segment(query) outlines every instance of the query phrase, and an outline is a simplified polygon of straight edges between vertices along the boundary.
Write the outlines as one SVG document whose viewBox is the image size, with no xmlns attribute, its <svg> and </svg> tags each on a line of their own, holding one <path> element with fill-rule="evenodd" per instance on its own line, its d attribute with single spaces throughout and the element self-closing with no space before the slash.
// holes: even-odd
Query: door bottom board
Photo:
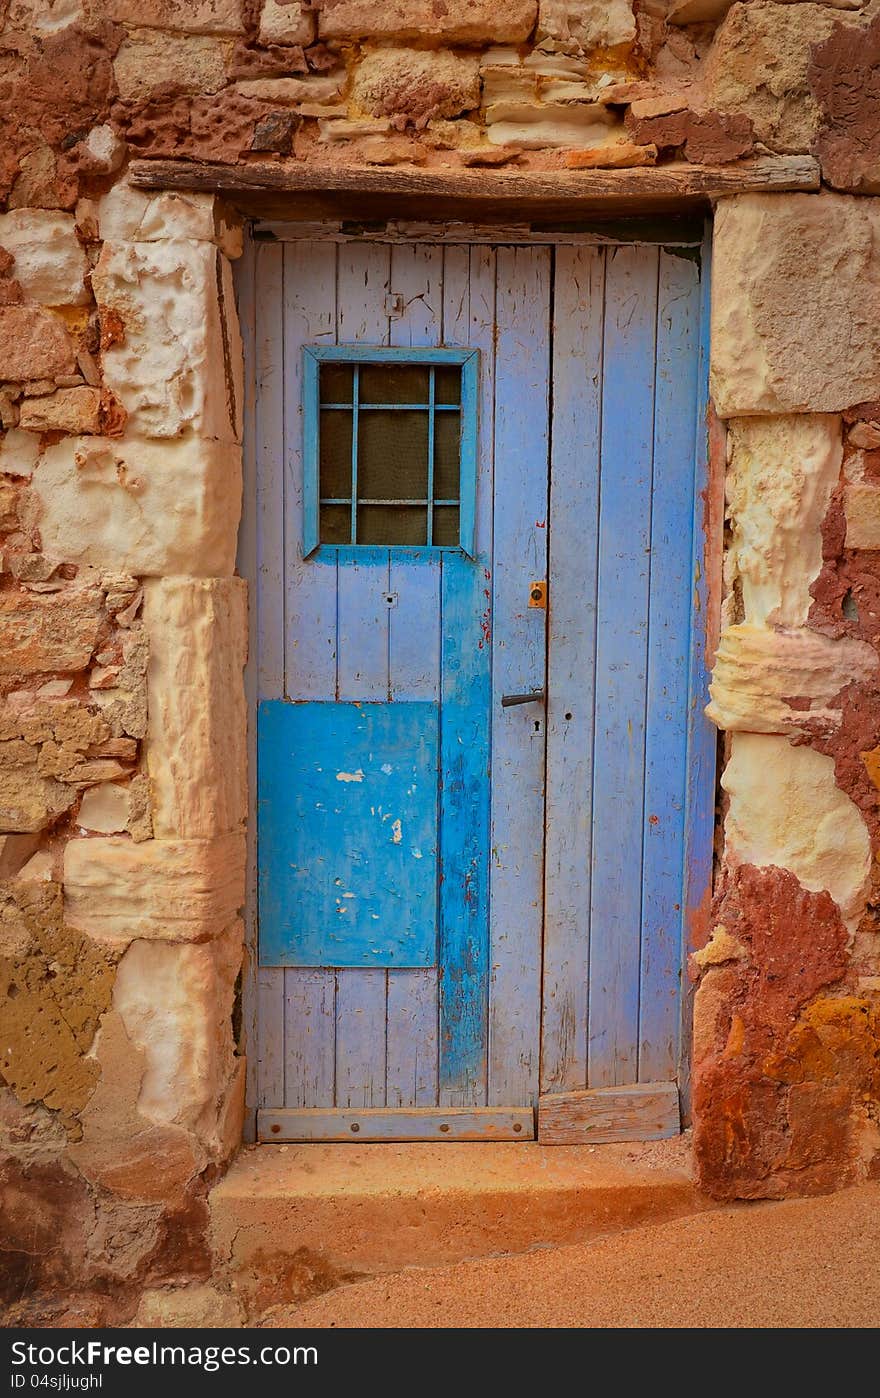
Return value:
<svg viewBox="0 0 880 1398">
<path fill-rule="evenodd" d="M 544 1094 L 538 1100 L 538 1141 L 543 1144 L 567 1145 L 656 1140 L 678 1135 L 681 1129 L 678 1085 L 674 1082 L 658 1082 L 588 1090 Z"/>
<path fill-rule="evenodd" d="M 261 1109 L 257 1114 L 257 1137 L 260 1142 L 339 1142 L 476 1141 L 525 1141 L 535 1139 L 535 1114 L 532 1108 L 475 1107 L 471 1108 L 329 1109 Z"/>
</svg>

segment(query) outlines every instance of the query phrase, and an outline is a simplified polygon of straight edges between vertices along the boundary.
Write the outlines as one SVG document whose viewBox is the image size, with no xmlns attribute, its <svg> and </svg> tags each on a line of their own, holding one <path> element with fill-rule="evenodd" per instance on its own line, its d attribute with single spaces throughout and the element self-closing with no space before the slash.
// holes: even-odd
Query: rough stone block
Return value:
<svg viewBox="0 0 880 1398">
<path fill-rule="evenodd" d="M 109 18 L 120 23 L 190 34 L 237 35 L 244 31 L 242 0 L 104 0 L 103 8 Z"/>
<path fill-rule="evenodd" d="M 314 41 L 316 24 L 314 12 L 299 0 L 287 0 L 287 3 L 279 3 L 279 0 L 264 0 L 259 27 L 259 39 L 262 44 L 297 45 L 309 45 Z"/>
<path fill-rule="evenodd" d="M 83 795 L 76 821 L 79 828 L 99 834 L 116 834 L 124 832 L 127 827 L 129 810 L 128 789 L 124 784 L 106 783 L 87 789 Z"/>
<path fill-rule="evenodd" d="M 851 798 L 837 786 L 833 758 L 806 746 L 795 746 L 784 737 L 738 732 L 732 738 L 730 756 L 720 783 L 730 799 L 724 825 L 726 857 L 729 863 L 789 870 L 810 892 L 828 891 L 851 928 L 863 911 L 869 885 L 872 858 L 869 834 L 863 817 Z"/>
<path fill-rule="evenodd" d="M 38 440 L 31 434 L 13 427 L 0 438 L 0 474 L 29 478 L 38 459 L 40 448 Z"/>
<path fill-rule="evenodd" d="M 124 100 L 142 100 L 148 98 L 158 89 L 171 89 L 177 94 L 210 95 L 217 93 L 226 83 L 233 47 L 231 40 L 207 36 L 184 36 L 147 29 L 132 29 L 114 59 L 113 67 L 120 97 Z"/>
<path fill-rule="evenodd" d="M 10 741 L 0 743 L 0 831 L 14 833 L 36 833 L 50 825 L 72 805 L 75 795 L 73 788 L 39 772 L 37 765 L 37 753 L 26 744 Z"/>
<path fill-rule="evenodd" d="M 209 1285 L 197 1284 L 191 1286 L 166 1290 L 152 1289 L 143 1292 L 133 1324 L 141 1328 L 183 1328 L 187 1329 L 240 1328 L 245 1324 L 244 1310 L 239 1298 L 228 1292 L 222 1292 Z"/>
<path fill-rule="evenodd" d="M 64 849 L 64 879 L 66 913 L 69 923 L 97 938 L 120 945 L 137 938 L 168 942 L 204 942 L 220 935 L 234 919 L 244 900 L 244 834 L 232 834 L 210 840 L 150 840 L 137 843 L 122 837 L 72 839 Z"/>
<path fill-rule="evenodd" d="M 218 1151 L 220 1118 L 236 1069 L 231 1024 L 235 982 L 242 960 L 242 924 L 236 921 L 212 943 L 200 945 L 137 941 L 126 951 L 119 964 L 113 1000 L 132 1045 L 143 1055 L 144 1070 L 137 1101 L 138 1114 L 157 1125 L 178 1125 L 194 1132 L 212 1155 Z"/>
<path fill-rule="evenodd" d="M 352 92 L 353 99 L 359 108 L 374 116 L 390 116 L 421 127 L 431 118 L 450 118 L 480 106 L 479 57 L 458 55 L 447 50 L 431 51 L 397 48 L 376 51 L 366 55 L 356 71 Z"/>
<path fill-rule="evenodd" d="M 632 43 L 637 33 L 632 0 L 540 0 L 536 39 L 542 49 L 573 55 L 580 54 L 598 48 L 608 48 Z"/>
<path fill-rule="evenodd" d="M 870 644 L 846 638 L 834 639 L 805 628 L 779 629 L 738 623 L 722 630 L 710 685 L 711 701 L 705 713 L 722 730 L 796 735 L 806 730 L 827 732 L 839 727 L 844 713 L 834 702 L 848 683 L 876 679 L 880 661 Z M 807 701 L 806 706 L 793 707 L 794 700 Z"/>
<path fill-rule="evenodd" d="M 179 441 L 161 442 L 128 438 L 120 442 L 99 438 L 68 438 L 45 449 L 32 479 L 30 506 L 46 552 L 75 562 L 131 572 L 139 576 L 182 574 L 193 576 L 223 575 L 233 572 L 241 496 L 240 449 L 235 445 L 201 440 L 190 436 Z"/>
<path fill-rule="evenodd" d="M 52 380 L 59 376 L 72 374 L 76 367 L 75 346 L 62 319 L 51 310 L 29 305 L 0 306 L 0 380 L 23 381 L 47 379 Z"/>
<path fill-rule="evenodd" d="M 880 550 L 880 486 L 867 482 L 853 482 L 848 485 L 845 492 L 844 505 L 846 520 L 846 548 Z"/>
<path fill-rule="evenodd" d="M 91 658 L 104 615 L 102 594 L 98 588 L 83 587 L 41 595 L 8 592 L 0 595 L 0 675 L 26 675 L 52 671 L 75 671 L 83 669 Z"/>
<path fill-rule="evenodd" d="M 813 48 L 828 37 L 843 16 L 826 4 L 798 3 L 734 3 L 715 36 L 703 70 L 703 86 L 708 105 L 718 111 L 744 114 L 751 118 L 757 139 L 776 152 L 809 152 L 818 133 L 820 116 L 818 105 L 810 94 L 808 75 Z"/>
<path fill-rule="evenodd" d="M 714 224 L 711 385 L 716 408 L 721 417 L 766 413 L 837 412 L 859 402 L 880 398 L 880 319 L 874 311 L 880 299 L 880 210 L 874 201 L 840 194 L 742 195 L 720 203 Z"/>
<path fill-rule="evenodd" d="M 727 448 L 729 466 L 726 487 L 731 534 L 727 557 L 728 579 L 740 581 L 745 622 L 804 626 L 813 600 L 809 590 L 822 568 L 822 524 L 839 478 L 843 452 L 840 419 L 835 415 L 807 414 L 735 419 L 729 424 Z"/>
<path fill-rule="evenodd" d="M 533 30 L 537 13 L 537 0 L 509 0 L 503 7 L 494 0 L 445 0 L 441 5 L 434 0 L 384 0 L 381 5 L 372 0 L 326 0 L 319 11 L 319 37 L 323 39 L 350 39 L 380 37 L 394 40 L 469 44 L 526 42 Z"/>
<path fill-rule="evenodd" d="M 247 814 L 246 717 L 242 680 L 247 641 L 247 586 L 240 578 L 216 579 L 170 578 L 151 580 L 145 588 L 144 619 L 149 638 L 147 763 L 152 787 L 154 832 L 158 838 L 205 838 L 241 829 Z"/>
<path fill-rule="evenodd" d="M 332 102 L 341 92 L 345 84 L 345 72 L 331 75 L 312 75 L 305 77 L 266 77 L 243 80 L 236 84 L 236 90 L 242 97 L 275 105 L 299 107 L 306 103 L 321 103 Z"/>
<path fill-rule="evenodd" d="M 867 30 L 839 26 L 824 43 L 814 49 L 809 74 L 811 91 L 822 112 L 821 128 L 815 150 L 819 157 L 824 181 L 837 189 L 873 195 L 880 193 L 880 83 L 876 80 L 880 67 L 880 17 L 876 16 Z"/>
<path fill-rule="evenodd" d="M 552 147 L 575 148 L 597 148 L 618 143 L 624 134 L 622 124 L 608 107 L 596 103 L 584 104 L 499 102 L 490 106 L 485 113 L 488 140 L 495 145 L 515 145 L 525 149 L 538 149 Z"/>
<path fill-rule="evenodd" d="M 188 429 L 222 442 L 240 441 L 242 398 L 242 355 L 229 262 L 208 243 L 185 241 L 105 244 L 92 279 L 101 314 L 118 318 L 123 328 L 122 339 L 103 351 L 104 379 L 128 410 L 132 431 L 151 437 L 175 437 Z"/>
<path fill-rule="evenodd" d="M 73 215 L 49 210 L 20 208 L 0 216 L 0 246 L 14 257 L 14 276 L 27 298 L 47 306 L 79 305 L 88 303 L 90 296 L 84 284 L 84 277 L 88 269 L 84 250 L 76 235 Z"/>
<path fill-rule="evenodd" d="M 26 398 L 21 405 L 19 424 L 21 429 L 36 433 L 55 430 L 76 434 L 97 434 L 103 430 L 102 392 L 96 387 L 81 386 L 56 390 L 54 394 L 43 397 Z"/>
<path fill-rule="evenodd" d="M 100 237 L 111 243 L 143 243 L 161 241 L 202 241 L 215 243 L 227 257 L 234 259 L 242 254 L 243 238 L 240 218 L 215 195 L 188 191 L 166 191 L 156 192 L 138 189 L 121 180 L 99 201 L 97 215 Z"/>
</svg>

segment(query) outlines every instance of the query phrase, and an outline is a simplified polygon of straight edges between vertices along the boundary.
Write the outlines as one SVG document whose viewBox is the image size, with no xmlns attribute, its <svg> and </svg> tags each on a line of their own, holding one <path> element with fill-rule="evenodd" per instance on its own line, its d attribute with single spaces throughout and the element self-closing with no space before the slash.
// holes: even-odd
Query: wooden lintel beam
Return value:
<svg viewBox="0 0 880 1398">
<path fill-rule="evenodd" d="M 582 215 L 596 217 L 659 212 L 675 213 L 709 206 L 713 200 L 742 192 L 816 191 L 820 185 L 819 165 L 811 156 L 768 156 L 734 166 L 708 167 L 678 164 L 650 168 L 554 172 L 460 169 L 451 170 L 349 167 L 323 170 L 312 166 L 263 162 L 234 165 L 161 159 L 133 161 L 129 177 L 138 188 L 214 192 L 244 211 L 266 217 L 296 217 L 345 213 L 364 218 L 411 212 L 441 217 L 463 216 L 484 221 L 509 220 L 513 215 L 547 217 Z"/>
</svg>

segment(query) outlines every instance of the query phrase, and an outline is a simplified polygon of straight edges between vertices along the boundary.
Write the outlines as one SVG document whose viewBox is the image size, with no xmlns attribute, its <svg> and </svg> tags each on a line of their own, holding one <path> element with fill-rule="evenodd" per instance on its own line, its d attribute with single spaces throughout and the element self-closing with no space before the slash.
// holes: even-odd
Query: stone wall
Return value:
<svg viewBox="0 0 880 1398">
<path fill-rule="evenodd" d="M 702 1185 L 718 1196 L 749 1197 L 817 1190 L 877 1172 L 880 1039 L 876 858 L 880 844 L 880 333 L 878 326 L 880 153 L 880 0 L 505 0 L 0 0 L 0 990 L 0 1176 L 4 1294 L 15 1301 L 35 1288 L 91 1292 L 98 1318 L 130 1313 L 137 1287 L 208 1272 L 204 1195 L 240 1140 L 244 1077 L 232 1014 L 241 960 L 245 809 L 245 585 L 233 575 L 240 497 L 242 362 L 230 278 L 242 231 L 212 196 L 137 192 L 125 178 L 129 159 L 171 157 L 246 165 L 452 167 L 583 170 L 677 162 L 735 165 L 761 154 L 814 153 L 822 164 L 822 194 L 732 197 L 716 210 L 712 370 L 715 408 L 727 425 L 729 526 L 724 611 L 710 714 L 727 734 L 722 843 L 712 937 L 694 953 L 696 1151 Z"/>
</svg>

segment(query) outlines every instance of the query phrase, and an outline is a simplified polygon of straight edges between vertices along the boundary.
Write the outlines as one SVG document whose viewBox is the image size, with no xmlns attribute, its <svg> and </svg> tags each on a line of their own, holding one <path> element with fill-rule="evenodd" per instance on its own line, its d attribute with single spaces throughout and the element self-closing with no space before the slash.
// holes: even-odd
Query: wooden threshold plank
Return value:
<svg viewBox="0 0 880 1398">
<path fill-rule="evenodd" d="M 296 207 L 304 214 L 309 200 L 314 211 L 323 203 L 325 212 L 354 195 L 361 219 L 372 217 L 376 209 L 369 201 L 429 203 L 458 210 L 483 209 L 490 218 L 529 208 L 633 210 L 676 206 L 683 203 L 702 204 L 724 195 L 757 191 L 818 190 L 820 182 L 818 162 L 811 156 L 765 156 L 736 166 L 711 167 L 682 164 L 615 170 L 527 172 L 449 169 L 438 171 L 362 168 L 325 169 L 265 163 L 238 165 L 163 159 L 133 161 L 130 179 L 139 188 L 200 190 L 224 194 L 235 203 L 267 204 L 296 195 Z"/>
<path fill-rule="evenodd" d="M 547 1094 L 540 1097 L 538 1108 L 538 1142 L 550 1145 L 567 1145 L 656 1140 L 678 1135 L 680 1129 L 679 1090 L 675 1082 L 658 1082 L 571 1092 Z"/>
<path fill-rule="evenodd" d="M 516 1141 L 533 1140 L 535 1136 L 534 1112 L 532 1108 L 494 1108 L 399 1109 L 340 1109 L 260 1110 L 257 1121 L 258 1141 L 265 1142 L 351 1141 L 357 1143 L 431 1140 L 436 1141 Z"/>
</svg>

